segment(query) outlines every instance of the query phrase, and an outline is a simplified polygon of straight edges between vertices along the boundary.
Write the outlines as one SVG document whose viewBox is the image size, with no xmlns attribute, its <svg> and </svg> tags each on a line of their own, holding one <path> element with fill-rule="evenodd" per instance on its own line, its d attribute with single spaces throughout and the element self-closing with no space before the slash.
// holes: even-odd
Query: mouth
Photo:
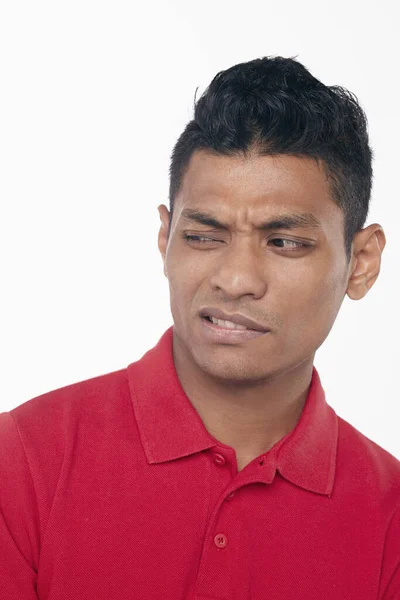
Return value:
<svg viewBox="0 0 400 600">
<path fill-rule="evenodd" d="M 243 326 L 228 320 L 216 319 L 208 315 L 204 315 L 202 318 L 206 319 L 209 322 L 221 328 L 233 330 L 244 331 L 244 330 L 251 331 L 258 331 L 258 330 Z"/>
<path fill-rule="evenodd" d="M 270 330 L 260 322 L 250 317 L 250 315 L 243 314 L 239 312 L 228 312 L 217 306 L 213 307 L 203 307 L 199 312 L 200 317 L 205 317 L 214 324 L 225 328 L 239 330 L 250 330 L 264 333 Z"/>
<path fill-rule="evenodd" d="M 267 331 L 260 331 L 248 328 L 242 325 L 239 325 L 232 322 L 213 319 L 209 315 L 201 316 L 202 332 L 208 341 L 216 343 L 221 343 L 234 344 L 239 343 L 266 335 L 271 332 Z"/>
</svg>

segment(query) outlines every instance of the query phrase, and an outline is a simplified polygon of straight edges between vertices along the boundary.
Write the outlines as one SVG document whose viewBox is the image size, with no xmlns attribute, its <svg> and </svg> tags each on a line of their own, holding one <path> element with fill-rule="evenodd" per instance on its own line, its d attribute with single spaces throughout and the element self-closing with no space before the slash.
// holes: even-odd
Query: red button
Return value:
<svg viewBox="0 0 400 600">
<path fill-rule="evenodd" d="M 223 455 L 219 453 L 215 453 L 214 456 L 214 463 L 219 466 L 222 466 L 226 464 L 226 460 L 224 456 Z"/>
<path fill-rule="evenodd" d="M 232 492 L 231 492 L 227 495 L 226 500 L 229 501 L 234 497 L 235 493 L 233 490 Z"/>
<path fill-rule="evenodd" d="M 220 533 L 215 536 L 214 541 L 215 545 L 219 548 L 224 548 L 227 544 L 227 538 L 224 534 Z"/>
</svg>

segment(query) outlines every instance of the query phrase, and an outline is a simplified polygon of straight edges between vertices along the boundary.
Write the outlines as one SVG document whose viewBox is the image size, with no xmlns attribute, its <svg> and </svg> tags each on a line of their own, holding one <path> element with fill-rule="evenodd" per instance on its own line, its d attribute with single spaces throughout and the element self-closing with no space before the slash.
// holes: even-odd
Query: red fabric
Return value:
<svg viewBox="0 0 400 600">
<path fill-rule="evenodd" d="M 400 599 L 400 462 L 341 418 L 328 406 L 315 366 L 307 400 L 297 426 L 267 453 L 257 458 L 238 473 L 234 450 L 211 437 L 180 385 L 172 360 L 172 327 L 164 333 L 156 346 L 127 368 L 42 395 L 0 415 L 0 598 L 6 600 L 213 600 L 352 600 Z"/>
</svg>

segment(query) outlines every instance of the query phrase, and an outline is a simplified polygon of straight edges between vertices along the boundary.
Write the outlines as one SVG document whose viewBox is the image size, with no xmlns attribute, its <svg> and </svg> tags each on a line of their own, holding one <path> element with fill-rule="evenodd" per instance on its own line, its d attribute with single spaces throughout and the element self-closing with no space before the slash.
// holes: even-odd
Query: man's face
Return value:
<svg viewBox="0 0 400 600">
<path fill-rule="evenodd" d="M 281 155 L 275 157 L 255 155 L 249 159 L 216 155 L 198 150 L 192 156 L 175 202 L 173 219 L 168 241 L 169 213 L 165 206 L 161 206 L 162 225 L 159 236 L 159 247 L 164 260 L 164 272 L 169 282 L 171 307 L 177 344 L 202 371 L 226 382 L 256 383 L 289 370 L 312 358 L 331 330 L 346 292 L 350 266 L 346 264 L 343 213 L 331 199 L 327 180 L 322 168 L 312 159 Z M 252 319 L 271 331 L 254 338 L 232 343 L 211 338 L 199 312 L 205 307 L 218 308 L 227 313 L 240 313 Z M 313 227 L 309 225 L 293 228 L 256 229 L 259 224 L 297 213 L 312 214 L 320 224 Z M 225 225 L 224 229 L 202 224 L 183 216 L 189 210 L 205 213 Z M 201 236 L 207 240 L 186 240 L 183 235 Z"/>
</svg>

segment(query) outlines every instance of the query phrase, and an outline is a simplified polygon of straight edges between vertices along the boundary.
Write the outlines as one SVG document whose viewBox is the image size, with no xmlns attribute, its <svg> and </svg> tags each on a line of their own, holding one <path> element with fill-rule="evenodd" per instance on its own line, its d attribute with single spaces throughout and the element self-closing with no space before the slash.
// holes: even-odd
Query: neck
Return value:
<svg viewBox="0 0 400 600">
<path fill-rule="evenodd" d="M 307 397 L 312 375 L 313 363 L 313 356 L 299 365 L 289 370 L 251 385 L 245 386 L 230 385 L 226 382 L 215 379 L 200 369 L 192 360 L 188 352 L 182 352 L 174 345 L 174 362 L 178 377 L 183 389 L 202 420 L 209 433 L 218 441 L 235 449 L 238 456 L 246 457 L 250 460 L 267 451 L 295 427 L 301 415 Z"/>
</svg>

